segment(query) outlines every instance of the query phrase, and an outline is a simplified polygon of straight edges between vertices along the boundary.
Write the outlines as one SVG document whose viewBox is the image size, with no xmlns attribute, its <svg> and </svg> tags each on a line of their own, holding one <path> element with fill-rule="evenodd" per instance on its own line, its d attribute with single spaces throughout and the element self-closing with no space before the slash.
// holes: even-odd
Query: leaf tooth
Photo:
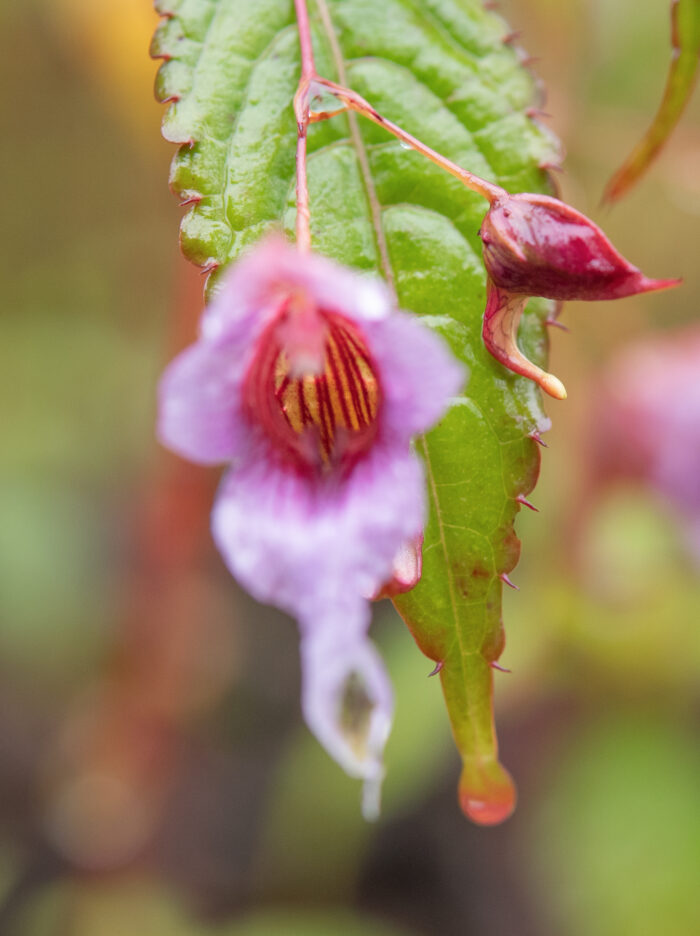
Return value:
<svg viewBox="0 0 700 936">
<path fill-rule="evenodd" d="M 208 275 L 216 270 L 220 267 L 220 263 L 215 259 L 211 258 L 201 267 L 200 271 L 201 275 Z"/>
<path fill-rule="evenodd" d="M 518 494 L 515 498 L 516 502 L 528 508 L 534 512 L 539 512 L 539 508 L 534 505 L 525 497 L 521 494 Z"/>
<path fill-rule="evenodd" d="M 533 120 L 546 119 L 551 119 L 552 115 L 539 107 L 533 106 L 526 108 L 525 113 L 527 117 Z"/>
<path fill-rule="evenodd" d="M 186 197 L 179 203 L 179 207 L 186 207 L 192 205 L 197 205 L 202 201 L 203 197 L 202 193 L 197 192 L 185 193 L 184 192 L 180 194 L 186 194 Z"/>
<path fill-rule="evenodd" d="M 499 574 L 500 580 L 509 587 L 514 590 L 519 591 L 520 589 L 510 578 L 507 573 L 503 572 Z"/>
<path fill-rule="evenodd" d="M 504 35 L 501 40 L 504 45 L 515 45 L 518 40 L 522 35 L 522 30 L 513 30 Z"/>
</svg>

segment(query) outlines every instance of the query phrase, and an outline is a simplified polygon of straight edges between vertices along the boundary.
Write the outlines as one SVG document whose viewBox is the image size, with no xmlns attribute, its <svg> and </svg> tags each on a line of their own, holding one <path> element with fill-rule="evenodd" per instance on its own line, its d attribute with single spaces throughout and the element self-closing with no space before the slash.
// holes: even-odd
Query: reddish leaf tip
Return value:
<svg viewBox="0 0 700 936">
<path fill-rule="evenodd" d="M 489 664 L 491 668 L 503 673 L 510 674 L 512 673 L 512 670 L 501 665 L 495 661 L 491 661 Z"/>
<path fill-rule="evenodd" d="M 432 677 L 440 673 L 444 666 L 444 661 L 438 661 L 435 666 L 433 670 L 428 674 L 428 678 Z"/>
<path fill-rule="evenodd" d="M 486 763 L 474 762 L 466 762 L 460 779 L 458 795 L 460 806 L 465 816 L 478 825 L 489 826 L 499 824 L 511 816 L 515 808 L 517 796 L 514 783 L 510 775 L 498 761 L 494 760 Z"/>
</svg>

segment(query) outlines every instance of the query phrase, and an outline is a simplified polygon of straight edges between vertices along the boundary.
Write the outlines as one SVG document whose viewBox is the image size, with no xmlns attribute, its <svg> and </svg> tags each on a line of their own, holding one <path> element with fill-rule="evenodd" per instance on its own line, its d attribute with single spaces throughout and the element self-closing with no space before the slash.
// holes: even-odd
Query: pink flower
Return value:
<svg viewBox="0 0 700 936">
<path fill-rule="evenodd" d="M 369 796 L 375 796 L 382 773 L 381 758 L 392 720 L 392 693 L 382 662 L 367 635 L 370 613 L 367 597 L 377 593 L 392 575 L 395 556 L 422 533 L 425 505 L 422 465 L 410 449 L 410 437 L 428 429 L 440 418 L 463 381 L 463 372 L 441 339 L 412 317 L 395 309 L 384 283 L 313 255 L 303 255 L 275 237 L 258 245 L 231 269 L 203 317 L 200 339 L 171 362 L 160 385 L 159 436 L 170 449 L 198 463 L 233 462 L 219 490 L 213 513 L 213 536 L 232 574 L 260 601 L 272 603 L 298 618 L 301 636 L 304 715 L 311 729 L 348 773 L 365 779 Z"/>
<path fill-rule="evenodd" d="M 700 326 L 690 326 L 677 331 L 653 336 L 628 348 L 614 359 L 601 383 L 591 417 L 595 430 L 592 449 L 597 480 L 632 479 L 645 482 L 674 507 L 691 555 L 700 566 L 700 380 Z"/>
<path fill-rule="evenodd" d="M 535 296 L 558 300 L 610 300 L 646 292 L 666 289 L 678 285 L 679 280 L 651 280 L 631 264 L 618 252 L 600 229 L 584 215 L 557 199 L 543 195 L 522 193 L 510 196 L 504 193 L 493 202 L 480 229 L 484 259 L 488 275 L 487 302 L 484 318 L 483 340 L 490 353 L 506 367 L 535 381 L 550 395 L 564 400 L 566 392 L 560 380 L 532 363 L 519 351 L 516 340 L 518 324 L 528 297 Z"/>
</svg>

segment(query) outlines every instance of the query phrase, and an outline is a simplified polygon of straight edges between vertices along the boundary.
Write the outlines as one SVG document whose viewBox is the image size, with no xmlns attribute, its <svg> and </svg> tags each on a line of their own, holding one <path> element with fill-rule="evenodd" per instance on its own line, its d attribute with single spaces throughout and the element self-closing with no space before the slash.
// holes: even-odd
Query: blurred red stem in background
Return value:
<svg viewBox="0 0 700 936">
<path fill-rule="evenodd" d="M 196 588 L 198 567 L 211 550 L 208 518 L 215 482 L 211 474 L 163 452 L 158 452 L 140 493 L 134 497 L 133 562 L 125 587 L 126 597 L 122 623 L 100 684 L 92 689 L 93 708 L 81 700 L 63 728 L 64 750 L 57 765 L 58 773 L 49 792 L 49 813 L 61 812 L 59 827 L 68 830 L 66 839 L 53 842 L 70 860 L 88 867 L 109 867 L 127 862 L 147 846 L 157 827 L 179 756 L 179 736 L 183 719 L 202 691 L 191 684 L 203 675 L 196 664 L 201 660 L 207 635 L 202 629 L 202 590 Z M 195 269 L 183 262 L 179 263 L 178 306 L 165 358 L 190 341 L 202 306 L 201 281 Z M 142 826 L 132 841 L 120 839 L 123 848 L 110 848 L 109 835 L 121 836 L 128 809 L 137 807 Z M 85 791 L 77 810 L 66 815 L 64 803 L 74 804 L 73 791 Z M 124 797 L 111 800 L 116 785 Z"/>
</svg>

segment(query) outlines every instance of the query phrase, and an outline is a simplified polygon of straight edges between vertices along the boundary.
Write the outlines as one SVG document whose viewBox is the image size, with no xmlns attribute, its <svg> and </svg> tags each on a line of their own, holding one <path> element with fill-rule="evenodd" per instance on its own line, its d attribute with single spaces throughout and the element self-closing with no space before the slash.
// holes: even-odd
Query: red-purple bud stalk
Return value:
<svg viewBox="0 0 700 936">
<path fill-rule="evenodd" d="M 522 193 L 514 195 L 503 194 L 493 201 L 480 230 L 489 282 L 483 337 L 487 348 L 499 361 L 512 370 L 534 380 L 549 394 L 562 400 L 567 393 L 558 379 L 538 368 L 524 357 L 517 347 L 517 328 L 527 297 L 537 296 L 555 300 L 608 300 L 677 286 L 680 280 L 654 280 L 647 277 L 622 256 L 598 227 L 584 215 L 557 199 L 543 195 Z"/>
</svg>

